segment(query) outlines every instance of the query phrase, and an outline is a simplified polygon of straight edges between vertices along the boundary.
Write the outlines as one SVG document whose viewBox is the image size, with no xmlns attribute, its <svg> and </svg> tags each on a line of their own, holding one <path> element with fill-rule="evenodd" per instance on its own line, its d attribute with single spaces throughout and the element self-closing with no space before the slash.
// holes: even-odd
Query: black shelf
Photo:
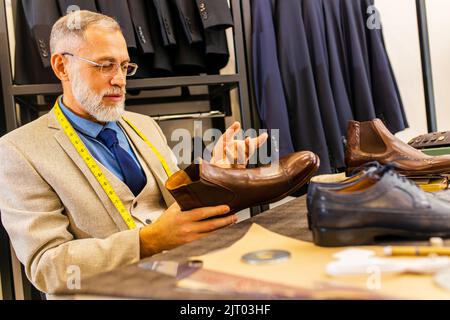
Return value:
<svg viewBox="0 0 450 320">
<path fill-rule="evenodd" d="M 209 85 L 221 85 L 232 84 L 235 88 L 241 80 L 241 75 L 199 75 L 201 76 L 189 77 L 179 77 L 157 78 L 137 79 L 127 80 L 127 89 L 162 89 L 174 87 Z M 50 95 L 62 93 L 62 86 L 59 84 L 39 84 L 35 85 L 13 85 L 11 89 L 12 94 L 16 96 L 23 95 Z"/>
<path fill-rule="evenodd" d="M 234 41 L 237 73 L 232 75 L 204 75 L 184 77 L 133 79 L 127 81 L 127 89 L 146 90 L 162 89 L 176 87 L 202 86 L 220 86 L 227 91 L 237 88 L 239 92 L 239 99 L 242 128 L 248 129 L 253 127 L 252 114 L 248 80 L 247 75 L 246 46 L 244 43 L 245 37 L 242 23 L 241 4 L 241 0 L 231 0 L 231 7 L 235 25 L 233 29 L 234 33 Z M 62 89 L 60 84 L 17 85 L 13 83 L 9 41 L 9 36 L 7 30 L 7 22 L 5 0 L 0 0 L 0 68 L 2 71 L 2 84 L 4 113 L 6 125 L 6 131 L 9 132 L 17 128 L 18 124 L 16 113 L 16 97 L 21 96 L 46 95 L 57 95 L 61 93 Z"/>
<path fill-rule="evenodd" d="M 12 264 L 12 260 L 10 252 L 10 244 L 9 239 L 6 232 L 3 227 L 0 220 L 0 270 L 2 293 L 3 300 L 12 300 L 15 298 L 13 278 Z"/>
</svg>

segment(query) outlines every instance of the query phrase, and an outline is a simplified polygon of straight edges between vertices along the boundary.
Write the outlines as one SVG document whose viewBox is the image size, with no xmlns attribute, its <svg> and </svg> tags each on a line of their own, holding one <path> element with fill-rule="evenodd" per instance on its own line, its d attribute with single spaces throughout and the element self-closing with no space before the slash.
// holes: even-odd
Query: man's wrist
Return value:
<svg viewBox="0 0 450 320">
<path fill-rule="evenodd" d="M 156 237 L 154 237 L 153 234 L 152 225 L 141 228 L 139 232 L 140 251 L 140 255 L 141 259 L 143 259 L 149 257 L 162 251 L 162 250 L 158 248 L 158 246 L 156 242 Z"/>
</svg>

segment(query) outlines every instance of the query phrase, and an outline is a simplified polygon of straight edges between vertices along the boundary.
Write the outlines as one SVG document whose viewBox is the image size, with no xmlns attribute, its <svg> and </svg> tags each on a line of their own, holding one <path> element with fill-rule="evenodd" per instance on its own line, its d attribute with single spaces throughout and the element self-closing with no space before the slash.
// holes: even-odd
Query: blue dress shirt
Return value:
<svg viewBox="0 0 450 320">
<path fill-rule="evenodd" d="M 68 108 L 64 104 L 61 96 L 59 99 L 59 105 L 62 111 L 78 134 L 78 135 L 93 157 L 109 170 L 122 181 L 124 180 L 120 167 L 115 157 L 111 151 L 96 138 L 105 127 L 113 130 L 117 133 L 117 137 L 119 141 L 119 145 L 130 154 L 138 166 L 142 171 L 142 168 L 127 139 L 123 131 L 117 122 L 110 122 L 103 126 L 100 124 L 90 121 L 79 116 L 74 113 Z"/>
</svg>

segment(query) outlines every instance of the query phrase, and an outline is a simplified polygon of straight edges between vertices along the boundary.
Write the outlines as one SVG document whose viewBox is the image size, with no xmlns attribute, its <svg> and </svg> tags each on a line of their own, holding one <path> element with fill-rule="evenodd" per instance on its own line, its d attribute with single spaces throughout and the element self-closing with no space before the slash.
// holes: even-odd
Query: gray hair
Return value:
<svg viewBox="0 0 450 320">
<path fill-rule="evenodd" d="M 50 46 L 51 54 L 67 52 L 73 51 L 76 47 L 80 46 L 84 39 L 85 32 L 89 27 L 94 26 L 112 30 L 115 31 L 121 31 L 120 25 L 112 18 L 105 15 L 85 10 L 78 10 L 69 13 L 57 21 L 53 26 L 50 38 Z"/>
</svg>

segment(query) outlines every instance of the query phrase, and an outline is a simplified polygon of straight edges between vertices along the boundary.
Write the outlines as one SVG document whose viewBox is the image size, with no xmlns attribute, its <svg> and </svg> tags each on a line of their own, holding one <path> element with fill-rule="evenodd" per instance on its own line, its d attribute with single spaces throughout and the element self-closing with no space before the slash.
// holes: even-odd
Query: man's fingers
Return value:
<svg viewBox="0 0 450 320">
<path fill-rule="evenodd" d="M 261 147 L 264 143 L 268 140 L 269 136 L 267 133 L 263 133 L 263 134 L 256 138 L 257 144 L 257 148 Z"/>
<path fill-rule="evenodd" d="M 237 150 L 237 146 L 238 145 L 234 144 L 226 147 L 225 154 L 225 158 L 230 164 L 234 164 L 236 161 Z"/>
<path fill-rule="evenodd" d="M 196 223 L 195 229 L 194 230 L 199 233 L 209 233 L 236 223 L 238 219 L 236 215 L 231 215 L 231 216 L 220 218 L 213 219 Z"/>
<path fill-rule="evenodd" d="M 236 153 L 235 157 L 238 165 L 246 165 L 249 157 L 249 149 L 245 141 L 236 141 Z"/>
<path fill-rule="evenodd" d="M 199 221 L 218 216 L 224 215 L 230 212 L 230 208 L 225 205 L 221 205 L 223 206 L 211 207 L 207 207 L 195 209 L 184 213 L 185 214 L 189 214 L 192 219 L 192 221 Z"/>
<path fill-rule="evenodd" d="M 253 148 L 257 149 L 258 148 L 259 148 L 267 141 L 269 136 L 267 135 L 269 134 L 265 133 L 255 138 L 247 138 L 245 141 L 246 144 L 250 150 Z"/>
<path fill-rule="evenodd" d="M 265 133 L 255 138 L 247 138 L 244 140 L 237 140 L 235 137 L 240 130 L 241 130 L 241 126 L 239 122 L 235 122 L 232 126 L 230 126 L 227 130 L 221 137 L 216 145 L 214 152 L 214 159 L 217 161 L 223 160 L 227 160 L 231 164 L 246 165 L 249 158 L 257 151 L 255 150 L 259 148 L 268 140 L 269 134 Z"/>
<path fill-rule="evenodd" d="M 268 137 L 269 137 L 267 133 L 263 133 L 263 134 L 257 137 L 258 138 L 249 139 L 251 138 L 246 139 L 246 144 L 250 146 L 253 145 L 257 148 L 259 148 L 267 141 Z"/>
<path fill-rule="evenodd" d="M 241 128 L 241 126 L 239 122 L 235 122 L 234 124 L 227 129 L 224 135 L 225 141 L 223 142 L 227 143 L 230 143 L 234 138 Z"/>
<path fill-rule="evenodd" d="M 212 233 L 213 232 L 208 232 L 206 233 L 197 233 L 193 235 L 191 240 L 193 241 L 197 241 L 198 240 L 203 239 L 210 236 Z"/>
<path fill-rule="evenodd" d="M 231 144 L 232 144 L 235 139 L 234 138 L 239 131 L 241 127 L 240 123 L 239 122 L 235 122 L 232 126 L 229 127 L 226 131 L 218 140 L 214 148 L 214 157 L 216 160 L 219 159 L 225 159 L 227 155 L 228 152 L 227 147 Z"/>
</svg>

